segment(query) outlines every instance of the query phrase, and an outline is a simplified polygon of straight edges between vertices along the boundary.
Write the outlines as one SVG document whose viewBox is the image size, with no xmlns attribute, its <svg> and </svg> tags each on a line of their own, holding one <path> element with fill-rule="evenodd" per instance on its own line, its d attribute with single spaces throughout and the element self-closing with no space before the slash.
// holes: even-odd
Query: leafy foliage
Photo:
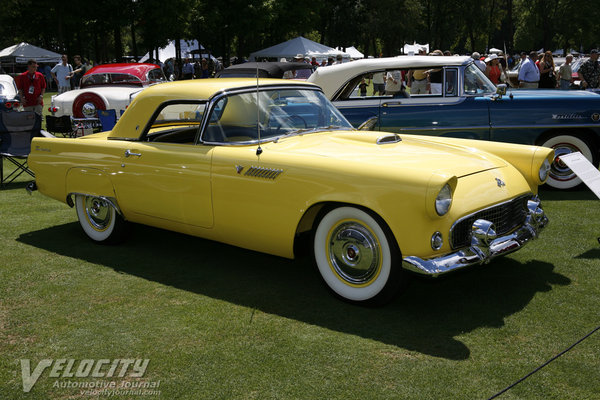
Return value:
<svg viewBox="0 0 600 400">
<path fill-rule="evenodd" d="M 593 2 L 577 2 L 573 0 L 426 0 L 419 2 L 403 0 L 308 0 L 301 2 L 290 0 L 229 0 L 225 2 L 202 0 L 173 0 L 168 2 L 156 0 L 106 0 L 100 3 L 80 2 L 76 6 L 48 0 L 3 0 L 3 10 L 0 14 L 0 46 L 4 47 L 23 41 L 72 55 L 77 53 L 98 61 L 119 60 L 124 54 L 139 55 L 164 45 L 171 39 L 197 39 L 214 54 L 221 55 L 226 59 L 232 56 L 244 57 L 253 51 L 302 35 L 331 46 L 355 46 L 367 54 L 398 55 L 404 43 L 429 43 L 430 47 L 460 53 L 506 46 L 509 51 L 559 48 L 585 50 L 598 46 L 600 10 Z"/>
</svg>

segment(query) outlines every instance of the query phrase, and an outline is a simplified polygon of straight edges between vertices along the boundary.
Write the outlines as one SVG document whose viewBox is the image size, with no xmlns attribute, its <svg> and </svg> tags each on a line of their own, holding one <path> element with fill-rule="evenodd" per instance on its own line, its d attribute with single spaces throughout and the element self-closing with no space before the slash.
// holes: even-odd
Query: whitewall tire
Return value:
<svg viewBox="0 0 600 400">
<path fill-rule="evenodd" d="M 89 238 L 96 242 L 103 243 L 114 243 L 122 240 L 125 230 L 126 223 L 109 202 L 97 196 L 75 195 L 75 203 L 78 219 L 84 231 Z"/>
<path fill-rule="evenodd" d="M 389 301 L 400 289 L 401 265 L 396 265 L 401 259 L 399 251 L 387 226 L 380 224 L 375 218 L 365 211 L 352 207 L 340 207 L 327 212 L 320 221 L 315 232 L 313 245 L 315 260 L 320 273 L 327 286 L 339 297 L 352 302 L 371 304 L 380 304 Z"/>
<path fill-rule="evenodd" d="M 579 137 L 570 135 L 557 135 L 549 138 L 539 145 L 555 149 L 555 158 L 551 166 L 549 176 L 546 183 L 551 187 L 557 189 L 570 189 L 576 187 L 582 183 L 581 179 L 568 168 L 564 163 L 560 161 L 560 156 L 575 152 L 581 152 L 591 163 L 595 163 L 595 148 L 585 140 Z"/>
</svg>

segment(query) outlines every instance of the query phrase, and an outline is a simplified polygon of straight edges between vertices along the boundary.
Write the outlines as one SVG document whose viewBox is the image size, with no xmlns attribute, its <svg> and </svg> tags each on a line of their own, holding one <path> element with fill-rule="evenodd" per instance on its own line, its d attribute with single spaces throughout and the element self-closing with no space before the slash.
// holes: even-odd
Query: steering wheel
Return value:
<svg viewBox="0 0 600 400">
<path fill-rule="evenodd" d="M 304 118 L 296 114 L 289 114 L 291 115 L 287 115 L 282 118 L 281 117 L 281 122 L 285 121 L 289 121 L 290 122 L 289 126 L 290 125 L 294 126 L 295 122 L 299 121 L 304 125 L 304 129 L 308 128 L 308 124 Z M 280 124 L 277 129 L 276 131 L 276 135 L 278 134 L 281 129 L 283 124 Z"/>
</svg>

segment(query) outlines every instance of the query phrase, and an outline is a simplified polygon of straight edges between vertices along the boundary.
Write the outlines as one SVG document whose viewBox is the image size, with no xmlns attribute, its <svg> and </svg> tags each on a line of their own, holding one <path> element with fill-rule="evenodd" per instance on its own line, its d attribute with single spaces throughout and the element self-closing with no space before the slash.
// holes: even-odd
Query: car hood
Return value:
<svg viewBox="0 0 600 400">
<path fill-rule="evenodd" d="M 503 160 L 491 154 L 477 150 L 476 148 L 454 144 L 442 144 L 429 141 L 425 138 L 420 138 L 409 135 L 396 135 L 384 132 L 350 131 L 336 131 L 334 132 L 313 133 L 281 139 L 276 142 L 263 146 L 267 152 L 271 148 L 278 152 L 302 155 L 307 157 L 312 156 L 323 157 L 347 162 L 348 168 L 359 168 L 366 165 L 391 168 L 400 167 L 406 172 L 414 170 L 416 174 L 421 174 L 426 170 L 448 174 L 460 177 L 492 169 L 504 167 L 508 164 Z M 391 140 L 383 144 L 377 144 L 383 140 Z M 395 138 L 401 138 L 399 142 L 393 142 Z"/>
</svg>

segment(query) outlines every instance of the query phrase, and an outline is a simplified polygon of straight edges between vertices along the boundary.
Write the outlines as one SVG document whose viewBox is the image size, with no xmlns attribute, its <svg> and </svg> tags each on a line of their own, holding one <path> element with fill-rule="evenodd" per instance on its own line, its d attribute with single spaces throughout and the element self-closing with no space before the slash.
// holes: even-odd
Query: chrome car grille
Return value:
<svg viewBox="0 0 600 400">
<path fill-rule="evenodd" d="M 471 239 L 471 228 L 475 220 L 480 219 L 485 219 L 495 224 L 497 236 L 501 236 L 510 233 L 524 223 L 527 215 L 527 203 L 533 196 L 530 194 L 515 198 L 511 200 L 485 209 L 464 217 L 455 222 L 450 231 L 450 244 L 453 249 L 469 246 Z"/>
</svg>

